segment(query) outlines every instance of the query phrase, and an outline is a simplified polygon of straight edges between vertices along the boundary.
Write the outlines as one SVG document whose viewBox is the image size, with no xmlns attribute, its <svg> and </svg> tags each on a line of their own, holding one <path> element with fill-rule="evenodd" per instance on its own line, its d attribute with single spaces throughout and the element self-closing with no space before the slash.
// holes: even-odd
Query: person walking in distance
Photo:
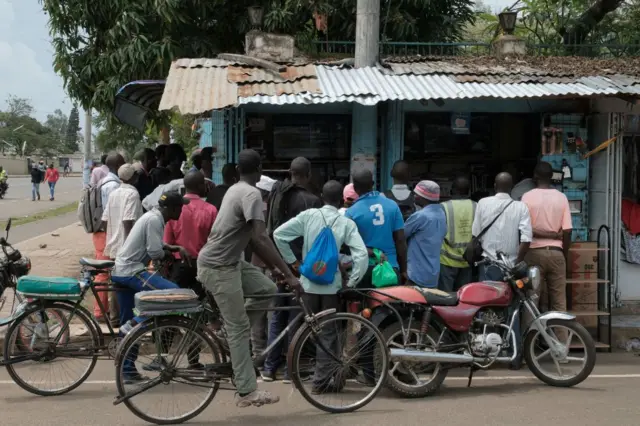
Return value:
<svg viewBox="0 0 640 426">
<path fill-rule="evenodd" d="M 483 251 L 483 256 L 497 261 L 497 251 L 504 253 L 508 260 L 514 264 L 523 260 L 532 240 L 532 233 L 530 215 L 526 205 L 521 202 L 513 200 L 510 196 L 514 181 L 509 173 L 502 172 L 496 176 L 494 186 L 496 195 L 481 199 L 477 205 L 472 227 L 472 235 L 480 240 Z M 479 270 L 480 280 L 485 281 L 502 281 L 504 277 L 502 271 L 494 265 L 481 265 Z"/>
<path fill-rule="evenodd" d="M 472 240 L 472 227 L 476 209 L 476 203 L 469 198 L 470 181 L 465 177 L 457 177 L 454 182 L 452 188 L 452 199 L 441 204 L 446 217 L 447 227 L 447 232 L 442 245 L 440 257 L 440 273 L 438 283 L 438 289 L 449 292 L 456 291 L 464 285 L 472 281 L 472 268 L 464 258 L 465 249 Z"/>
<path fill-rule="evenodd" d="M 96 186 L 100 187 L 101 200 L 103 208 L 107 206 L 109 197 L 112 192 L 119 187 L 121 182 L 117 174 L 120 167 L 125 164 L 124 156 L 116 153 L 106 157 L 105 162 L 108 172 L 103 178 L 96 182 Z M 115 295 L 111 292 L 98 292 L 98 296 L 106 312 L 102 312 L 100 306 L 97 301 L 94 301 L 94 316 L 100 321 L 106 321 L 108 312 L 112 309 L 111 318 L 113 324 L 118 325 L 118 315 L 117 304 L 110 304 L 109 299 L 115 300 Z M 98 260 L 110 260 L 110 258 L 103 253 L 106 245 L 106 231 L 103 227 L 101 230 L 93 234 L 93 240 L 95 251 L 95 258 Z M 106 285 L 109 281 L 109 276 L 105 274 L 96 275 L 95 282 L 98 287 Z"/>
<path fill-rule="evenodd" d="M 53 162 L 46 171 L 45 176 L 45 182 L 48 184 L 50 193 L 50 201 L 54 201 L 55 193 L 55 188 L 56 184 L 60 177 L 57 168 L 55 168 Z"/>
<path fill-rule="evenodd" d="M 260 406 L 279 402 L 279 398 L 266 391 L 257 390 L 257 381 L 250 348 L 250 315 L 255 319 L 254 310 L 248 313 L 245 309 L 244 294 L 263 295 L 274 295 L 278 287 L 258 269 L 243 259 L 243 254 L 250 240 L 254 249 L 270 269 L 278 269 L 284 276 L 285 283 L 295 290 L 301 289 L 300 283 L 279 255 L 273 243 L 267 234 L 264 219 L 263 204 L 260 192 L 255 186 L 261 175 L 261 157 L 255 150 L 247 149 L 240 152 L 238 156 L 238 167 L 240 175 L 240 181 L 229 189 L 223 200 L 219 214 L 212 228 L 207 242 L 198 256 L 198 279 L 213 296 L 220 310 L 226 329 L 237 391 L 235 402 L 238 407 Z M 270 299 L 248 300 L 248 307 L 260 308 L 269 306 Z"/>
<path fill-rule="evenodd" d="M 374 257 L 373 249 L 381 250 L 383 259 L 389 262 L 398 275 L 398 284 L 402 284 L 407 279 L 407 246 L 404 229 L 404 223 L 401 211 L 397 204 L 374 189 L 373 173 L 368 170 L 362 170 L 354 173 L 352 177 L 355 190 L 359 197 L 346 212 L 345 216 L 351 219 L 355 222 L 368 250 L 370 258 Z M 368 288 L 372 287 L 371 279 L 374 265 L 371 265 L 360 285 Z"/>
<path fill-rule="evenodd" d="M 403 219 L 405 221 L 416 211 L 416 207 L 414 198 L 414 194 L 409 188 L 409 184 L 411 176 L 409 164 L 405 160 L 400 160 L 395 162 L 392 168 L 391 175 L 393 179 L 393 185 L 391 189 L 385 192 L 385 196 L 397 203 L 402 213 Z"/>
<path fill-rule="evenodd" d="M 522 200 L 529 209 L 533 231 L 533 240 L 525 259 L 529 265 L 536 266 L 540 269 L 542 281 L 539 303 L 543 311 L 549 310 L 562 312 L 566 311 L 566 283 L 569 263 L 568 258 L 571 241 L 572 224 L 570 208 L 567 197 L 563 193 L 551 187 L 553 170 L 550 164 L 546 162 L 541 162 L 535 167 L 534 176 L 536 188 L 524 194 Z M 565 333 L 561 333 L 558 337 L 564 343 Z"/>
<path fill-rule="evenodd" d="M 438 276 L 440 272 L 440 252 L 446 232 L 446 217 L 441 207 L 438 203 L 440 198 L 440 189 L 438 184 L 432 181 L 425 180 L 418 183 L 414 189 L 415 201 L 421 209 L 411 215 L 405 222 L 405 234 L 408 246 L 408 280 L 406 284 L 429 288 L 435 288 L 438 284 Z"/>
<path fill-rule="evenodd" d="M 34 163 L 31 172 L 32 194 L 32 201 L 40 200 L 40 185 L 43 180 L 44 176 L 43 172 L 40 169 L 37 164 Z"/>
<path fill-rule="evenodd" d="M 322 207 L 322 200 L 312 193 L 310 184 L 311 178 L 311 164 L 309 160 L 303 157 L 298 157 L 292 161 L 290 167 L 291 179 L 283 182 L 276 182 L 273 186 L 268 202 L 267 229 L 270 235 L 282 224 L 308 209 Z M 277 311 L 272 314 L 269 326 L 269 335 L 267 346 L 269 346 L 295 317 L 296 312 L 286 311 Z M 280 342 L 268 355 L 265 361 L 262 375 L 263 381 L 273 381 L 282 359 L 281 355 L 285 342 Z M 302 262 L 303 237 L 290 242 L 293 252 L 298 260 Z M 291 305 L 293 301 L 281 297 L 276 300 L 276 304 L 281 307 Z M 284 380 L 288 382 L 289 376 L 285 374 Z M 280 292 L 288 292 L 282 288 Z"/>
<path fill-rule="evenodd" d="M 344 245 L 350 249 L 353 264 L 347 280 L 347 287 L 354 288 L 368 270 L 368 252 L 354 222 L 340 214 L 338 210 L 342 203 L 343 186 L 338 182 L 333 180 L 326 183 L 322 190 L 322 198 L 325 204 L 322 208 L 305 210 L 276 229 L 273 238 L 284 260 L 295 270 L 299 270 L 300 262 L 293 253 L 289 243 L 298 238 L 303 237 L 302 257 L 306 258 L 314 243 L 325 227 L 330 227 L 338 249 Z M 333 283 L 322 285 L 315 283 L 305 276 L 301 276 L 301 283 L 305 291 L 305 302 L 312 312 L 320 312 L 327 309 L 339 309 L 339 301 L 337 293 L 342 287 L 342 275 L 340 269 L 336 268 Z M 332 383 L 332 371 L 327 364 L 330 360 L 329 355 L 318 345 L 316 349 L 315 371 L 312 392 L 317 394 L 331 392 L 338 388 L 338 384 Z M 322 330 L 319 337 L 324 348 L 337 351 L 338 340 L 337 329 Z"/>
</svg>

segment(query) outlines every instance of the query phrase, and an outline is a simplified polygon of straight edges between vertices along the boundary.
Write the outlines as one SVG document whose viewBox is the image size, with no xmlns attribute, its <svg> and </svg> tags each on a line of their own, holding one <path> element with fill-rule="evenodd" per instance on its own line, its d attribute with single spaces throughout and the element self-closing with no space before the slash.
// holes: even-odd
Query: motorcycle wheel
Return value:
<svg viewBox="0 0 640 426">
<path fill-rule="evenodd" d="M 541 381 L 551 386 L 558 387 L 572 387 L 584 381 L 592 372 L 596 361 L 596 351 L 594 342 L 592 337 L 586 329 L 575 320 L 554 320 L 549 320 L 547 324 L 547 333 L 550 329 L 557 333 L 558 328 L 563 328 L 569 331 L 569 336 L 567 340 L 575 341 L 574 335 L 584 346 L 583 358 L 574 357 L 569 351 L 565 360 L 567 366 L 581 361 L 581 367 L 577 374 L 570 376 L 564 376 L 562 373 L 564 362 L 562 363 L 555 359 L 547 347 L 544 338 L 538 330 L 532 330 L 527 334 L 524 344 L 524 355 L 527 365 L 532 373 Z M 560 375 L 560 377 L 551 375 L 550 373 L 543 370 L 540 360 L 546 352 L 547 357 L 551 359 L 555 365 L 555 369 Z M 542 353 L 536 357 L 535 349 L 540 349 Z"/>
<path fill-rule="evenodd" d="M 440 364 L 424 364 L 415 366 L 404 362 L 390 362 L 386 386 L 395 393 L 403 397 L 412 398 L 419 398 L 428 396 L 436 392 L 440 387 L 448 374 L 448 370 L 444 369 Z M 384 338 L 388 348 L 396 348 L 400 347 L 403 340 L 402 328 L 400 323 L 396 322 L 386 327 L 382 332 Z M 431 327 L 426 336 L 428 346 L 434 347 L 439 337 L 438 333 Z M 420 372 L 425 371 L 430 372 L 431 378 L 425 382 L 419 379 L 417 384 L 415 378 L 417 376 L 416 369 Z M 410 338 L 409 343 L 414 342 L 419 333 L 419 329 L 412 325 L 409 334 Z M 375 358 L 376 369 L 379 369 L 379 355 L 376 351 Z"/>
</svg>

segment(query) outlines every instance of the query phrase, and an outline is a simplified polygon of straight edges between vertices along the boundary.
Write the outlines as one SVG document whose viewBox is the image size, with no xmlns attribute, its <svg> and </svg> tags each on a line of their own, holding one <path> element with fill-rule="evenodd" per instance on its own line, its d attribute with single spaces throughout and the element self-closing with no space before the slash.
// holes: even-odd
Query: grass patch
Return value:
<svg viewBox="0 0 640 426">
<path fill-rule="evenodd" d="M 12 218 L 12 227 L 23 225 L 34 222 L 55 217 L 69 213 L 77 211 L 78 207 L 78 202 L 74 202 L 69 204 L 34 214 L 29 216 Z M 0 230 L 4 230 L 8 221 L 0 221 Z"/>
</svg>

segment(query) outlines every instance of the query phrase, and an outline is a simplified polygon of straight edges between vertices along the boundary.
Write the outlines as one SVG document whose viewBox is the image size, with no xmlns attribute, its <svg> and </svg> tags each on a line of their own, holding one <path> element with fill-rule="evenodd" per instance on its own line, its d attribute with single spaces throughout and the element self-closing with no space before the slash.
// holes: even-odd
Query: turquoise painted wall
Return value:
<svg viewBox="0 0 640 426">
<path fill-rule="evenodd" d="M 358 104 L 353 104 L 352 121 L 351 159 L 358 155 L 376 156 L 377 152 L 378 108 L 375 106 L 366 106 Z M 379 166 L 377 163 L 374 170 L 374 180 L 376 177 L 376 173 Z"/>
</svg>

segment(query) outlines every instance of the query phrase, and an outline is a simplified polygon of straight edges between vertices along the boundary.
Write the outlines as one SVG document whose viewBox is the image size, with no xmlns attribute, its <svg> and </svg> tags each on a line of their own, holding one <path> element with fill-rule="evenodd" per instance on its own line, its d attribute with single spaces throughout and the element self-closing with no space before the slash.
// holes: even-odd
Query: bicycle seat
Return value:
<svg viewBox="0 0 640 426">
<path fill-rule="evenodd" d="M 434 306 L 456 306 L 459 301 L 457 293 L 453 292 L 446 292 L 438 289 L 432 288 L 427 288 L 416 286 L 413 287 L 420 292 L 424 297 L 427 303 Z"/>
<path fill-rule="evenodd" d="M 101 260 L 85 258 L 81 258 L 79 263 L 83 266 L 86 266 L 91 267 L 97 269 L 108 269 L 112 268 L 115 264 L 115 262 L 111 260 Z"/>
</svg>

